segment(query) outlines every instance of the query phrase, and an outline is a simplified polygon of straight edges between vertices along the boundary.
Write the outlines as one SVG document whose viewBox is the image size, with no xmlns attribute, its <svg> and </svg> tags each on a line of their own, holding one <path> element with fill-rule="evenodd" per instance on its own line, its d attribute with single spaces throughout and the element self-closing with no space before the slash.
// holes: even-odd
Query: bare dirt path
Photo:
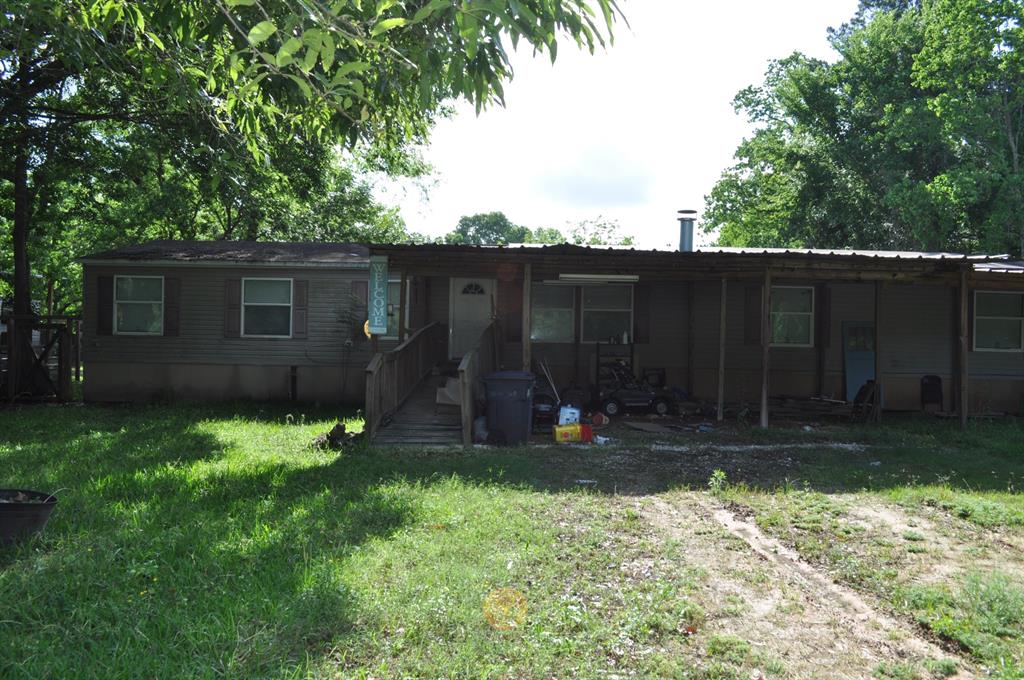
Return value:
<svg viewBox="0 0 1024 680">
<path fill-rule="evenodd" d="M 706 626 L 744 639 L 767 656 L 781 661 L 781 678 L 871 678 L 882 664 L 920 666 L 926 661 L 952 657 L 910 624 L 890 617 L 854 591 L 835 582 L 776 539 L 764 535 L 753 522 L 739 516 L 707 496 L 694 493 L 670 493 L 635 500 L 641 515 L 668 538 L 683 543 L 690 567 L 704 568 L 709 573 L 699 597 L 710 616 Z M 963 658 L 957 658 L 960 668 L 956 678 L 975 678 L 973 669 Z"/>
</svg>

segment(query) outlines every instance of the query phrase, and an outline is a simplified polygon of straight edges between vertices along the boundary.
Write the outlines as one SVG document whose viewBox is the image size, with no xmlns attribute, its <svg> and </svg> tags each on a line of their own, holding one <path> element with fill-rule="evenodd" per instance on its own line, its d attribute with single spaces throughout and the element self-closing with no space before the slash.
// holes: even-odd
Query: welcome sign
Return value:
<svg viewBox="0 0 1024 680">
<path fill-rule="evenodd" d="M 387 297 L 388 281 L 388 264 L 386 256 L 371 256 L 369 267 L 368 310 L 368 324 L 370 333 L 376 335 L 385 335 L 387 331 L 388 319 L 388 301 Z"/>
</svg>

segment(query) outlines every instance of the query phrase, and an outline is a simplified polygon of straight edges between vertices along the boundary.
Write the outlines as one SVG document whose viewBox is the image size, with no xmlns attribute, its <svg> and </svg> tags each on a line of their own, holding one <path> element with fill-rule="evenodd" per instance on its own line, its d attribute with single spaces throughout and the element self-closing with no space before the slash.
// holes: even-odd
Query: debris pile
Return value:
<svg viewBox="0 0 1024 680">
<path fill-rule="evenodd" d="M 340 450 L 355 441 L 358 435 L 354 433 L 347 432 L 345 424 L 340 421 L 328 432 L 317 436 L 310 444 L 311 448 L 320 449 L 325 449 Z"/>
</svg>

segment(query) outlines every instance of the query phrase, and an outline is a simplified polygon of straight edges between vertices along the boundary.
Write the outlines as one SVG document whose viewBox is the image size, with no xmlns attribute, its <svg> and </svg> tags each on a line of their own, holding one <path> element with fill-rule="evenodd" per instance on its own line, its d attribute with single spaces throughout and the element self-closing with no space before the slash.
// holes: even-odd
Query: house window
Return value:
<svg viewBox="0 0 1024 680">
<path fill-rule="evenodd" d="M 1018 352 L 1024 350 L 1024 293 L 990 292 L 975 291 L 975 300 L 974 348 L 978 351 L 1007 352 Z"/>
<path fill-rule="evenodd" d="M 813 347 L 814 287 L 780 286 L 773 286 L 771 298 L 771 346 L 792 347 Z"/>
<path fill-rule="evenodd" d="M 242 280 L 242 335 L 250 337 L 291 337 L 292 302 L 292 279 L 283 279 L 250 278 Z"/>
<path fill-rule="evenodd" d="M 116 334 L 135 335 L 163 335 L 164 282 L 163 277 L 155 276 L 116 276 L 114 288 L 114 329 Z"/>
<path fill-rule="evenodd" d="M 632 285 L 582 285 L 582 341 L 587 342 L 622 342 L 624 338 L 632 342 L 633 289 Z"/>
<path fill-rule="evenodd" d="M 531 328 L 530 339 L 535 342 L 570 343 L 574 341 L 574 286 L 537 284 L 531 287 Z"/>
</svg>

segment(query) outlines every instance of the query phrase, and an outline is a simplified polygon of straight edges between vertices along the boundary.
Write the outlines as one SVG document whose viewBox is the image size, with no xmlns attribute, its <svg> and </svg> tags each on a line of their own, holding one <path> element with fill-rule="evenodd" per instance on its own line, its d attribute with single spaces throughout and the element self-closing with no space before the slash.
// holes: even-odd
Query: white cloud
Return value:
<svg viewBox="0 0 1024 680">
<path fill-rule="evenodd" d="M 412 230 L 437 236 L 452 229 L 462 215 L 499 210 L 518 223 L 530 226 L 557 226 L 601 215 L 616 220 L 643 246 L 657 247 L 676 242 L 676 209 L 702 209 L 707 194 L 750 127 L 732 110 L 732 98 L 745 86 L 760 82 L 769 61 L 798 50 L 822 58 L 834 57 L 826 40 L 826 29 L 848 20 L 856 10 L 857 0 L 801 0 L 702 2 L 636 0 L 621 3 L 631 27 L 619 26 L 614 47 L 591 56 L 563 45 L 556 63 L 521 52 L 513 56 L 516 79 L 506 87 L 506 108 L 491 108 L 477 117 L 470 106 L 459 105 L 455 116 L 438 124 L 426 156 L 439 173 L 428 202 L 392 186 L 386 197 L 402 202 L 402 213 Z"/>
</svg>

